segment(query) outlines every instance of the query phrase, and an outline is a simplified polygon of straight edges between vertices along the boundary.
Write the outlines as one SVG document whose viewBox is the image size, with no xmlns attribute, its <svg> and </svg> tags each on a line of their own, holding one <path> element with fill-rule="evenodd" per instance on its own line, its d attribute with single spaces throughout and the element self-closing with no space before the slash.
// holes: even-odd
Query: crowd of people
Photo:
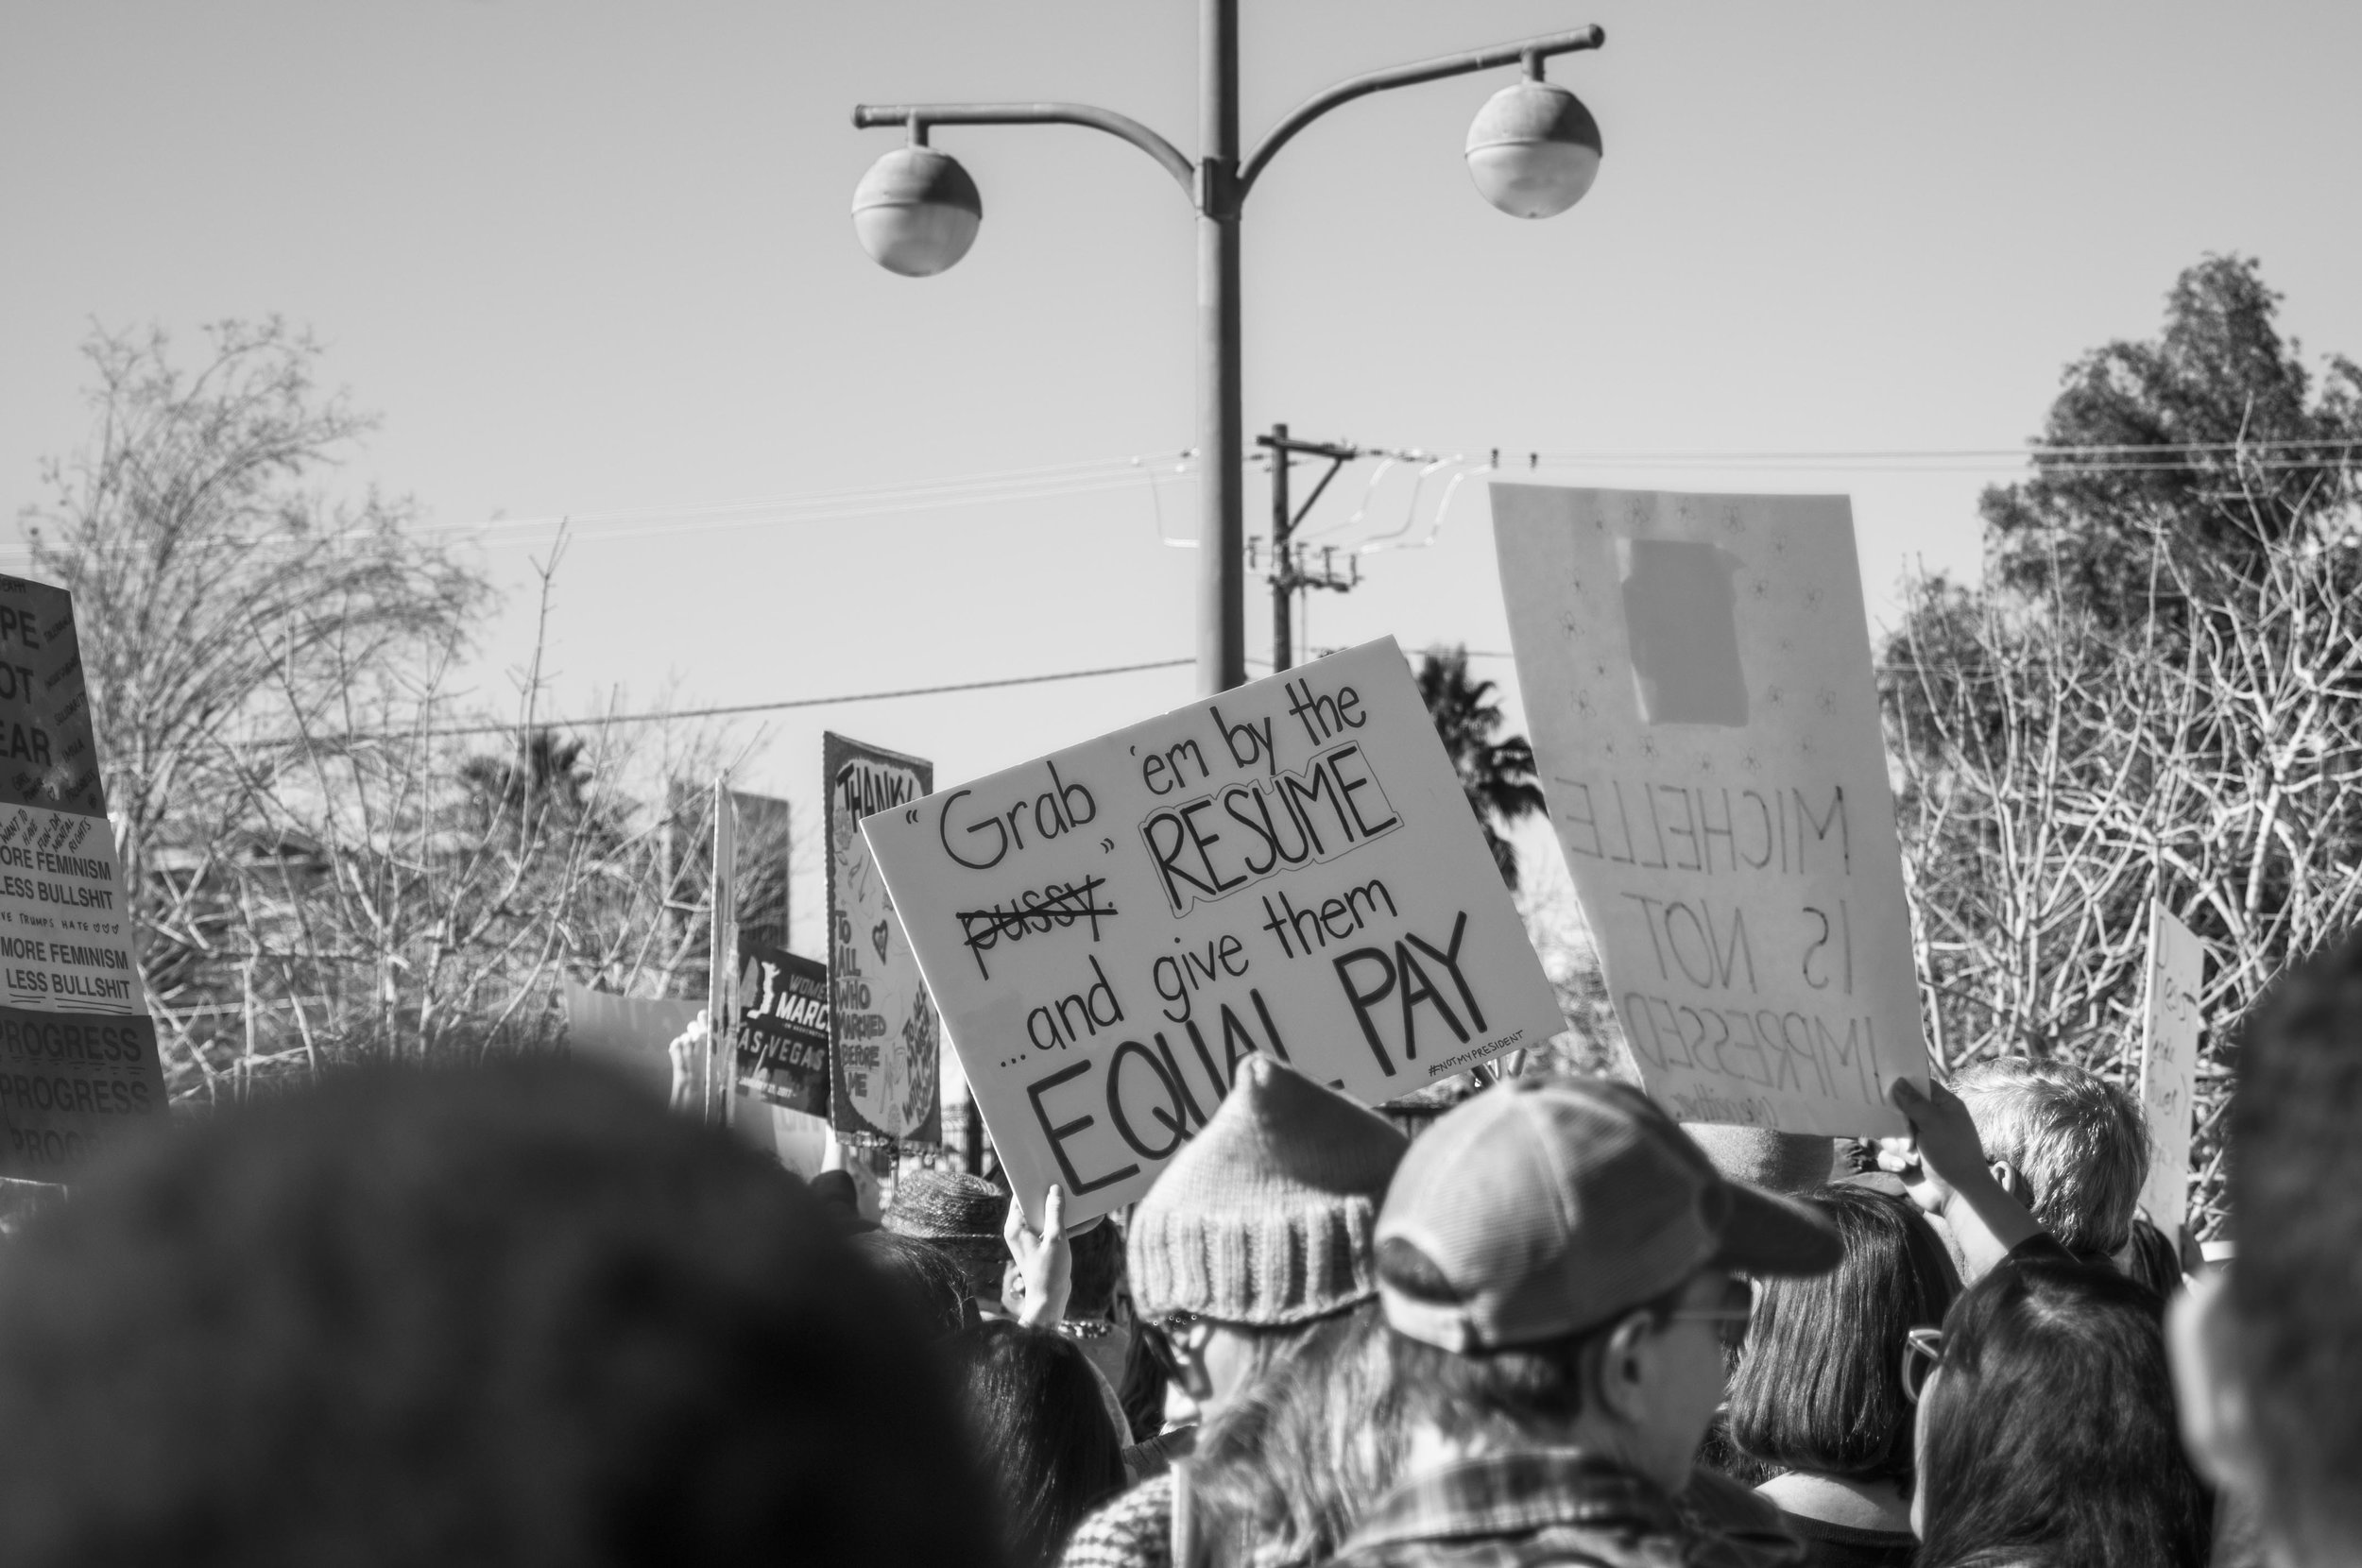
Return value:
<svg viewBox="0 0 2362 1568">
<path fill-rule="evenodd" d="M 2234 1258 L 2198 1270 L 2137 1211 L 2148 1153 L 2141 1115 L 2119 1087 L 2062 1063 L 1995 1062 L 1893 1098 L 1912 1133 L 1870 1144 L 1675 1122 L 1625 1083 L 1539 1074 L 1504 1078 L 1408 1138 L 1386 1117 L 1260 1056 L 1132 1211 L 1069 1233 L 1055 1188 L 1036 1227 L 995 1181 L 953 1169 L 909 1169 L 874 1222 L 841 1175 L 809 1183 L 588 1067 L 551 1062 L 341 1075 L 308 1095 L 188 1123 L 101 1167 L 12 1238 L 0 1271 L 0 1564 L 858 1563 L 866 1568 L 1504 1568 L 1539 1563 L 2083 1568 L 2362 1562 L 2362 937 L 2287 974 L 2238 1031 L 2229 1170 Z"/>
</svg>

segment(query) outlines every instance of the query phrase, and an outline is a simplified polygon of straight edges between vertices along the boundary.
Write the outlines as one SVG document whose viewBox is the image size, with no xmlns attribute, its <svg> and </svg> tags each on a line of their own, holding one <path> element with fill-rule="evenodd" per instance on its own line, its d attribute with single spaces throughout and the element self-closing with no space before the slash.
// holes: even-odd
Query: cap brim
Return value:
<svg viewBox="0 0 2362 1568">
<path fill-rule="evenodd" d="M 1741 1273 L 1772 1277 L 1803 1277 L 1826 1273 L 1842 1259 L 1842 1241 L 1832 1224 L 1806 1203 L 1740 1182 L 1726 1183 L 1732 1202 L 1720 1243 L 1709 1263 Z"/>
</svg>

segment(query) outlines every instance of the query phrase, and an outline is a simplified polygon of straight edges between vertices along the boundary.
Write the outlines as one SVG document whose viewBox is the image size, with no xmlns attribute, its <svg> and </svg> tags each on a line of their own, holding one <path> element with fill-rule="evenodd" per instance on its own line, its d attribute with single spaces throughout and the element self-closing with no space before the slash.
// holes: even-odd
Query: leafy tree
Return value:
<svg viewBox="0 0 2362 1568">
<path fill-rule="evenodd" d="M 2185 571 L 2249 572 L 2267 547 L 2334 513 L 2354 495 L 2352 459 L 2362 443 L 2362 368 L 2342 356 L 2332 357 L 2317 392 L 2297 343 L 2278 332 L 2279 295 L 2267 286 L 2253 259 L 2212 255 L 2182 273 L 2168 296 L 2163 331 L 2155 340 L 2108 343 L 2070 364 L 2035 447 L 2033 478 L 1987 490 L 1981 501 L 1993 580 L 2004 588 L 2092 616 L 2111 629 L 2140 625 L 2151 617 L 2162 551 Z"/>
<path fill-rule="evenodd" d="M 1514 892 L 1519 887 L 1516 850 L 1500 829 L 1546 809 L 1531 745 L 1522 735 L 1495 740 L 1504 721 L 1493 681 L 1470 679 L 1465 646 L 1429 648 L 1422 656 L 1416 672 L 1417 685 L 1506 885 Z"/>
</svg>

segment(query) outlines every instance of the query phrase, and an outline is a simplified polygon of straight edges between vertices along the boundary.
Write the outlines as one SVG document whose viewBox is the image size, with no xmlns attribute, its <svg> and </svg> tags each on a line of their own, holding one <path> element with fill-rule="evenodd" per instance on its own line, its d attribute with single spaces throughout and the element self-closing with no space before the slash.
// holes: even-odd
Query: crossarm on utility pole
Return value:
<svg viewBox="0 0 2362 1568">
<path fill-rule="evenodd" d="M 1341 82 L 1306 101 L 1264 136 L 1243 163 L 1238 178 L 1238 193 L 1241 199 L 1277 152 L 1301 130 L 1332 109 L 1351 100 L 1383 91 L 1573 52 L 1600 48 L 1604 43 L 1604 29 L 1592 26 L 1566 32 L 1545 35 L 1466 53 L 1444 57 L 1378 71 Z"/>
<path fill-rule="evenodd" d="M 1032 103 L 856 105 L 852 122 L 859 129 L 907 125 L 919 131 L 935 125 L 1070 124 L 1101 130 L 1128 142 L 1155 160 L 1194 201 L 1197 175 L 1192 164 L 1171 143 L 1153 130 L 1128 116 L 1083 104 L 1047 102 Z"/>
</svg>

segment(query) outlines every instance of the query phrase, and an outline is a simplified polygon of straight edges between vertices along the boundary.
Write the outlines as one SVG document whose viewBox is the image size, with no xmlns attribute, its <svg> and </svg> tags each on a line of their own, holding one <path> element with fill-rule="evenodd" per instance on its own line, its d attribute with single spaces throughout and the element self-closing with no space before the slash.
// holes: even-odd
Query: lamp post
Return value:
<svg viewBox="0 0 2362 1568">
<path fill-rule="evenodd" d="M 1573 94 L 1544 79 L 1544 60 L 1602 45 L 1603 29 L 1590 26 L 1382 70 L 1339 82 L 1298 107 L 1241 159 L 1238 122 L 1238 0 L 1200 0 L 1200 157 L 1193 162 L 1158 133 L 1126 116 L 1086 105 L 1060 103 L 858 105 L 852 112 L 856 128 L 906 127 L 910 144 L 881 158 L 858 186 L 852 210 L 857 237 L 878 264 L 905 276 L 931 276 L 955 264 L 972 245 L 983 213 L 978 188 L 956 161 L 928 145 L 932 127 L 966 125 L 1069 124 L 1111 133 L 1143 150 L 1173 178 L 1197 213 L 1199 327 L 1198 451 L 1202 464 L 1197 661 L 1200 694 L 1211 694 L 1244 682 L 1243 443 L 1241 366 L 1240 215 L 1256 180 L 1280 149 L 1307 126 L 1341 104 L 1378 92 L 1520 63 L 1524 79 L 1494 95 L 1471 125 L 1465 158 L 1479 191 L 1498 209 L 1521 218 L 1552 216 L 1579 201 L 1595 179 L 1602 148 L 1597 123 Z"/>
</svg>

